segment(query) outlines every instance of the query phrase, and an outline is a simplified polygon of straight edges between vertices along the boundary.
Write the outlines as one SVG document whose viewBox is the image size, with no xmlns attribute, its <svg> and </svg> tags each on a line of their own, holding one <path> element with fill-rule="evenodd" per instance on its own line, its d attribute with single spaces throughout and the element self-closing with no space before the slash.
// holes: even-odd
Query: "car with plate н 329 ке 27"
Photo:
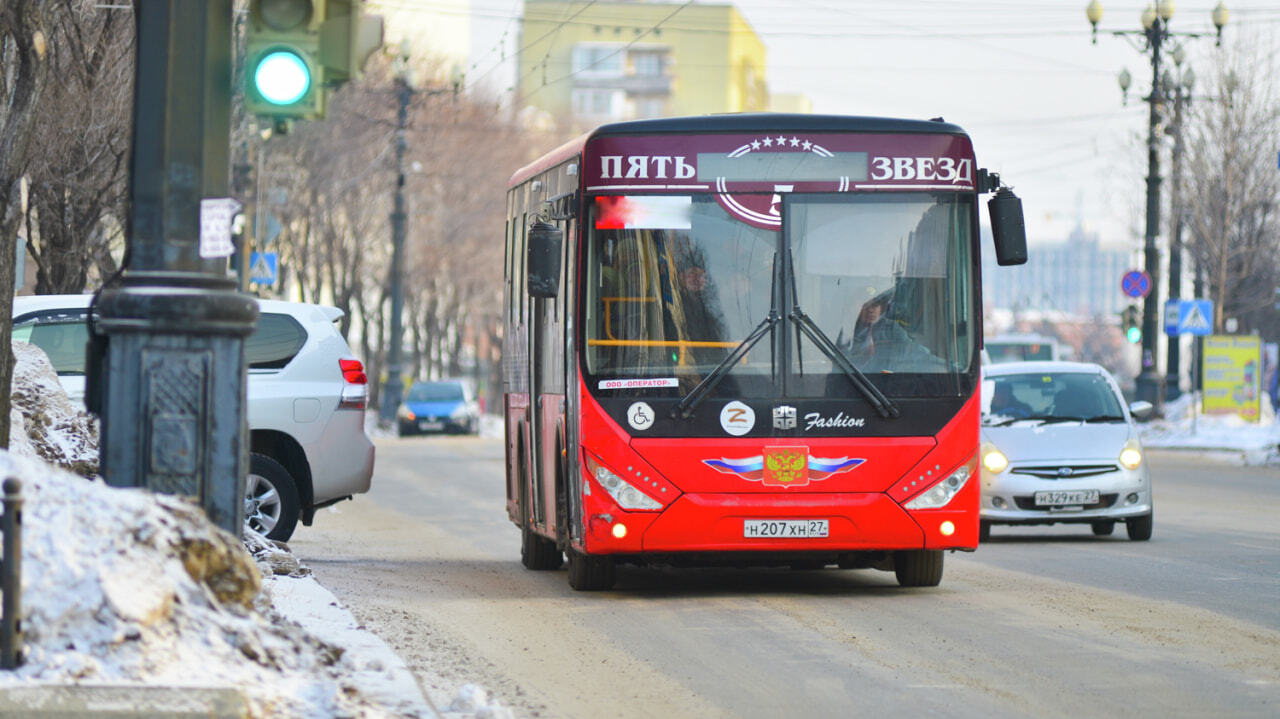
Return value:
<svg viewBox="0 0 1280 719">
<path fill-rule="evenodd" d="M 1149 540 L 1153 529 L 1153 502 L 1150 476 L 1135 420 L 1148 417 L 1154 407 L 1143 400 L 1127 405 L 1113 376 L 1101 366 L 1089 363 L 1049 361 L 996 364 L 984 367 L 982 386 L 980 539 L 989 539 L 992 525 L 1088 523 L 1097 537 L 1111 535 L 1117 522 L 1123 522 L 1131 540 Z"/>
</svg>

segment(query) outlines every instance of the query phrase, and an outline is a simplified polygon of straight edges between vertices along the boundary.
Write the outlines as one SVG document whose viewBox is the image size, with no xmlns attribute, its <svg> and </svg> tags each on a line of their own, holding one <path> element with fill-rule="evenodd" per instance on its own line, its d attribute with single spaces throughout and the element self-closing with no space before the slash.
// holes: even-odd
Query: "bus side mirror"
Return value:
<svg viewBox="0 0 1280 719">
<path fill-rule="evenodd" d="M 557 296 L 560 282 L 561 251 L 563 235 L 562 231 L 554 225 L 543 221 L 537 221 L 529 228 L 527 240 L 527 291 L 532 297 L 552 298 Z"/>
<path fill-rule="evenodd" d="M 1027 260 L 1027 248 L 1024 219 L 1021 201 L 1008 187 L 999 189 L 988 203 L 997 261 L 1002 266 L 1025 264 Z"/>
</svg>

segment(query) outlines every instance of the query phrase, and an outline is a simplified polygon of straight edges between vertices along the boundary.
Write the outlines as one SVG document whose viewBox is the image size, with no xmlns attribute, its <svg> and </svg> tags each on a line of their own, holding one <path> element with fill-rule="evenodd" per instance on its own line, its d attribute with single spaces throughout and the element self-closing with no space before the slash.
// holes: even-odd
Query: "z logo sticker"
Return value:
<svg viewBox="0 0 1280 719">
<path fill-rule="evenodd" d="M 755 415 L 751 407 L 739 401 L 734 401 L 725 405 L 720 414 L 720 422 L 724 430 L 731 435 L 740 436 L 747 434 L 754 427 Z"/>
</svg>

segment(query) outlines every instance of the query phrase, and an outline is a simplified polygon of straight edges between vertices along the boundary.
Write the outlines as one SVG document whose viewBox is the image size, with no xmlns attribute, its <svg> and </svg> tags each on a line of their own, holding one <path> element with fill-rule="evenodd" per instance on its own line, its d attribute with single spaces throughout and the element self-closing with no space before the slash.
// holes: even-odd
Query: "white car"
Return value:
<svg viewBox="0 0 1280 719">
<path fill-rule="evenodd" d="M 1110 536 L 1117 522 L 1124 522 L 1130 540 L 1147 540 L 1152 536 L 1154 510 L 1150 475 L 1134 419 L 1149 416 L 1153 406 L 1145 400 L 1126 405 L 1115 379 L 1101 366 L 1089 363 L 1049 361 L 994 364 L 983 368 L 982 392 L 980 540 L 989 538 L 992 524 L 1089 523 L 1095 536 Z"/>
<path fill-rule="evenodd" d="M 333 323 L 344 314 L 339 308 L 260 299 L 258 328 L 244 342 L 248 368 L 247 419 L 250 431 L 250 464 L 246 482 L 245 512 L 247 525 L 273 539 L 288 540 L 299 520 L 309 527 L 317 510 L 370 489 L 375 449 L 363 426 L 368 394 L 363 364 L 355 358 Z M 14 297 L 13 337 L 36 345 L 46 352 L 71 400 L 84 403 L 86 319 L 92 295 L 41 295 Z"/>
</svg>

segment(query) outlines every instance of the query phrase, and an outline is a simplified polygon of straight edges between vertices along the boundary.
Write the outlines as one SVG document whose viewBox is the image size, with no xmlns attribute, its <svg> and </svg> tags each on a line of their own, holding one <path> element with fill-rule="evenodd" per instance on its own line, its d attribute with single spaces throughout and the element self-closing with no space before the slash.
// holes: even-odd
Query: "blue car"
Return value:
<svg viewBox="0 0 1280 719">
<path fill-rule="evenodd" d="M 479 429 L 479 407 L 469 383 L 463 380 L 417 381 L 411 386 L 398 411 L 398 427 L 400 436 L 431 432 L 441 432 L 461 434 L 476 434 Z"/>
</svg>

